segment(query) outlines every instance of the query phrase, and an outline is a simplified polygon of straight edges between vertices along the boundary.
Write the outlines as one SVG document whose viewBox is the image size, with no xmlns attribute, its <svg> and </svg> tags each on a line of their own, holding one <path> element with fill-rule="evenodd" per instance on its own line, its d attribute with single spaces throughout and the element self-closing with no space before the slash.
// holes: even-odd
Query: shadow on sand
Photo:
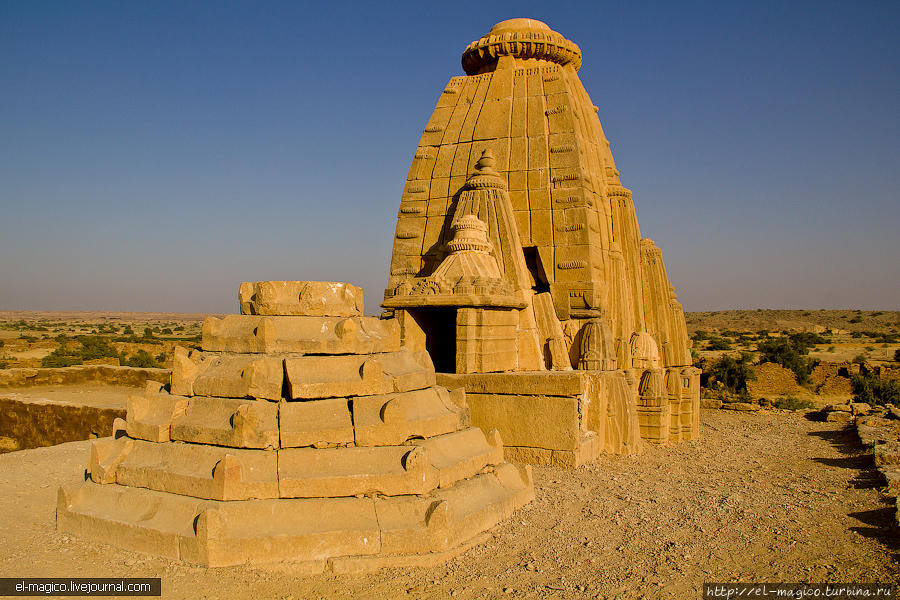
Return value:
<svg viewBox="0 0 900 600">
<path fill-rule="evenodd" d="M 837 458 L 814 458 L 813 460 L 821 464 L 833 467 L 850 469 L 855 472 L 849 483 L 854 489 L 874 489 L 883 488 L 886 484 L 882 475 L 875 467 L 871 450 L 862 445 L 853 425 L 848 425 L 836 430 L 826 429 L 811 432 L 807 435 L 823 439 L 844 456 Z M 877 540 L 892 552 L 894 560 L 900 559 L 900 533 L 895 518 L 896 509 L 894 500 L 883 494 L 879 501 L 885 506 L 873 510 L 853 512 L 847 515 L 861 522 L 861 526 L 853 526 L 848 529 L 865 537 Z"/>
</svg>

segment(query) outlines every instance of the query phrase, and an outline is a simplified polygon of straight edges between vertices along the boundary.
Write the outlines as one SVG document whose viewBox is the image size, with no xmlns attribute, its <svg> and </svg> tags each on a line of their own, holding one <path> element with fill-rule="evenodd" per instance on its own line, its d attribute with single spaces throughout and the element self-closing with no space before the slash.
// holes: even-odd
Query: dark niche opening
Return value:
<svg viewBox="0 0 900 600">
<path fill-rule="evenodd" d="M 529 272 L 532 288 L 537 293 L 550 292 L 550 285 L 540 258 L 537 247 L 533 246 L 523 247 L 526 266 Z"/>
<path fill-rule="evenodd" d="M 437 372 L 450 373 L 456 373 L 456 315 L 457 309 L 453 307 L 431 307 L 427 308 L 410 309 L 409 314 L 415 321 L 425 334 L 426 348 Z"/>
</svg>

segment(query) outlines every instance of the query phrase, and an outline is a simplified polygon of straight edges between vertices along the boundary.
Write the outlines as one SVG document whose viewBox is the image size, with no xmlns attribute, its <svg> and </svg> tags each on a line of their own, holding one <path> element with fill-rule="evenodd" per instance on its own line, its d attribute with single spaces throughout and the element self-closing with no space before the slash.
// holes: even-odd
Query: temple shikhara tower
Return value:
<svg viewBox="0 0 900 600">
<path fill-rule="evenodd" d="M 497 427 L 507 445 L 507 456 L 534 463 L 580 464 L 602 451 L 636 452 L 642 440 L 659 443 L 695 438 L 699 427 L 699 371 L 693 368 L 683 312 L 665 270 L 661 253 L 652 240 L 641 237 L 631 193 L 622 184 L 594 105 L 577 75 L 583 58 L 577 45 L 533 19 L 513 19 L 499 23 L 464 50 L 461 63 L 467 75 L 450 78 L 420 139 L 401 198 L 384 307 L 400 321 L 403 343 L 429 352 L 443 385 L 466 387 L 475 425 Z"/>
</svg>

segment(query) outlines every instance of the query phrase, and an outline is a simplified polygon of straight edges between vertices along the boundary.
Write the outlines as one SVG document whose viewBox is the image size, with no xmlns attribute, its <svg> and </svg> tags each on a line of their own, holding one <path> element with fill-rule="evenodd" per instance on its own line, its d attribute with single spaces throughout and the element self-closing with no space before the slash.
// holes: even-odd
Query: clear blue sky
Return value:
<svg viewBox="0 0 900 600">
<path fill-rule="evenodd" d="M 419 137 L 448 78 L 461 74 L 461 51 L 501 19 L 525 16 L 539 19 L 581 46 L 584 58 L 580 76 L 596 105 L 624 182 L 634 193 L 642 235 L 656 240 L 686 311 L 743 308 L 900 308 L 900 1 L 612 2 L 66 2 L 0 0 L 0 309 L 84 309 L 237 312 L 237 288 L 241 280 L 312 279 L 348 281 L 365 287 L 368 313 L 382 300 L 399 197 Z"/>
</svg>

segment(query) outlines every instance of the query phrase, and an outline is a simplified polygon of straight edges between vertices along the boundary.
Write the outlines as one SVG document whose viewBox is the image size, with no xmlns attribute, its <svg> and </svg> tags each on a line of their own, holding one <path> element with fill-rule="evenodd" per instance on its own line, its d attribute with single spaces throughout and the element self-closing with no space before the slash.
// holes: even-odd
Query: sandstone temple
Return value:
<svg viewBox="0 0 900 600">
<path fill-rule="evenodd" d="M 400 323 L 404 345 L 429 352 L 444 385 L 466 387 L 474 424 L 498 429 L 507 447 L 507 456 L 520 461 L 576 466 L 602 452 L 637 452 L 643 439 L 657 444 L 696 437 L 699 413 L 699 371 L 693 367 L 683 311 L 667 277 L 660 250 L 640 234 L 631 193 L 622 184 L 596 111 L 577 74 L 582 58 L 579 47 L 538 20 L 514 19 L 499 23 L 464 50 L 461 63 L 467 75 L 450 78 L 419 141 L 401 199 L 384 306 Z"/>
<path fill-rule="evenodd" d="M 362 290 L 344 282 L 270 281 L 241 284 L 238 314 L 205 320 L 199 350 L 177 352 L 170 385 L 148 384 L 146 394 L 129 399 L 126 419 L 116 421 L 112 437 L 94 441 L 83 485 L 59 490 L 57 521 L 59 530 L 136 550 L 209 566 L 291 561 L 313 572 L 363 572 L 383 567 L 437 564 L 482 541 L 486 532 L 534 497 L 529 463 L 576 467 L 604 453 L 638 453 L 644 444 L 697 439 L 699 431 L 699 370 L 692 366 L 684 317 L 655 244 L 640 235 L 630 191 L 622 186 L 594 106 L 576 74 L 582 61 L 579 47 L 537 20 L 515 19 L 499 23 L 462 53 L 465 76 L 453 77 L 442 92 L 416 150 L 401 199 L 382 317 L 364 317 Z"/>
</svg>

